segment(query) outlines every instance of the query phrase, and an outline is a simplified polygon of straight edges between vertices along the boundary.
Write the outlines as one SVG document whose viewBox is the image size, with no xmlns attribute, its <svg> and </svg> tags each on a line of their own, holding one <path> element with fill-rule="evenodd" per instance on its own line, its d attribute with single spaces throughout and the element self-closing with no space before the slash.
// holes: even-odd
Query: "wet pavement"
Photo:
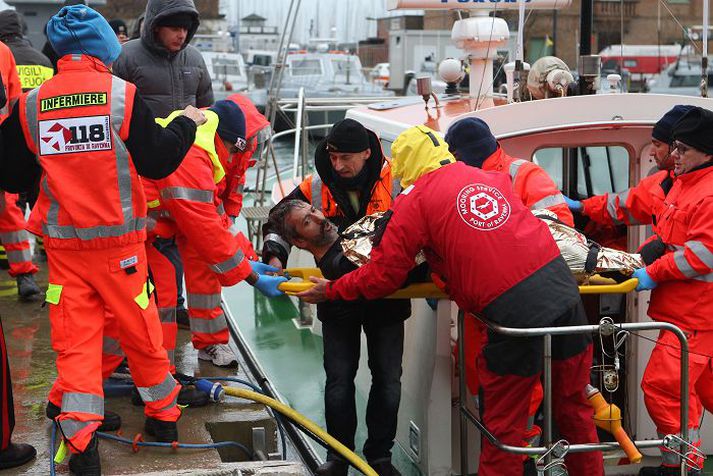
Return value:
<svg viewBox="0 0 713 476">
<path fill-rule="evenodd" d="M 0 292 L 0 310 L 6 338 L 13 382 L 16 424 L 12 438 L 13 442 L 33 444 L 38 452 L 36 460 L 19 468 L 2 472 L 9 475 L 41 474 L 50 474 L 50 444 L 51 424 L 44 414 L 47 394 L 56 375 L 55 356 L 50 344 L 50 328 L 46 309 L 41 302 L 20 303 L 17 299 L 15 282 L 2 270 Z M 240 454 L 225 454 L 226 462 L 222 462 L 219 453 L 214 449 L 191 450 L 163 448 L 142 448 L 137 453 L 133 453 L 131 446 L 112 441 L 100 440 L 103 474 L 308 474 L 301 464 L 278 461 L 259 463 L 239 463 L 244 457 Z M 262 406 L 230 397 L 225 402 L 198 408 L 187 408 L 178 424 L 181 443 L 212 443 L 214 439 L 231 439 L 251 447 L 251 428 L 256 425 L 266 427 L 269 453 L 276 450 L 274 422 Z M 251 380 L 241 371 L 220 369 L 207 362 L 199 362 L 188 331 L 180 330 L 176 354 L 178 370 L 188 375 L 219 376 L 230 376 Z M 124 421 L 119 435 L 131 439 L 143 431 L 143 408 L 132 405 L 129 396 L 106 398 L 106 409 L 119 413 Z M 43 269 L 36 276 L 41 288 L 45 290 L 47 283 L 46 266 L 40 265 Z M 56 466 L 57 474 L 69 474 L 66 462 Z"/>
</svg>

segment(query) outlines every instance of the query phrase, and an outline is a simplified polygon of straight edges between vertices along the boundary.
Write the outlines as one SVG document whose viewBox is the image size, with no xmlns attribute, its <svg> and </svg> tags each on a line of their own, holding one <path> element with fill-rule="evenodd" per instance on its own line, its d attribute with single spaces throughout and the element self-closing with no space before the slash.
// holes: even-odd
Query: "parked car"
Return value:
<svg viewBox="0 0 713 476">
<path fill-rule="evenodd" d="M 667 94 L 674 94 L 690 96 L 700 96 L 701 68 L 701 63 L 681 60 L 670 66 L 651 81 L 648 92 L 652 93 Z M 707 73 L 708 81 L 709 85 L 713 84 L 713 67 L 709 66 Z"/>
</svg>

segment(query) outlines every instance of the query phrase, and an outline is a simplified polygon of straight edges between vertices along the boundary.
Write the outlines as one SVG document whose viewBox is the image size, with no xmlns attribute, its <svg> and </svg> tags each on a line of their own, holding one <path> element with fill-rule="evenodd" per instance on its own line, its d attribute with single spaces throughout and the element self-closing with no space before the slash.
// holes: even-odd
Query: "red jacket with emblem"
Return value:
<svg viewBox="0 0 713 476">
<path fill-rule="evenodd" d="M 652 291 L 648 314 L 654 319 L 679 325 L 687 330 L 713 330 L 713 163 L 708 166 L 676 177 L 672 187 L 657 215 L 657 232 L 667 247 L 667 253 L 647 267 L 647 273 L 659 285 Z"/>
<path fill-rule="evenodd" d="M 507 173 L 511 176 L 513 192 L 519 196 L 526 207 L 532 210 L 539 209 L 547 209 L 556 214 L 559 220 L 570 226 L 574 226 L 574 218 L 566 203 L 562 194 L 548 174 L 535 163 L 521 159 L 516 159 L 506 154 L 502 147 L 498 146 L 496 152 L 486 159 L 482 166 L 483 170 Z"/>
<path fill-rule="evenodd" d="M 238 237 L 243 234 L 233 227 L 223 209 L 214 177 L 214 167 L 209 152 L 197 145 L 193 145 L 176 171 L 164 179 L 158 180 L 144 180 L 151 207 L 149 215 L 151 220 L 149 225 L 151 233 L 169 237 L 175 230 L 187 237 L 189 242 L 204 258 L 213 271 L 217 274 L 222 285 L 231 286 L 246 278 L 252 272 L 241 245 L 248 240 Z M 226 157 L 228 152 L 222 142 L 216 138 L 215 147 L 218 157 Z"/>
<path fill-rule="evenodd" d="M 375 299 L 391 294 L 401 286 L 413 265 L 416 254 L 423 249 L 433 271 L 446 278 L 449 295 L 464 311 L 482 314 L 489 319 L 507 326 L 523 327 L 529 324 L 546 325 L 553 322 L 579 300 L 577 285 L 545 224 L 534 216 L 513 193 L 508 175 L 488 172 L 460 163 L 445 166 L 422 177 L 400 195 L 393 206 L 390 219 L 381 238 L 373 249 L 370 262 L 329 285 L 327 295 L 329 299 Z"/>
</svg>

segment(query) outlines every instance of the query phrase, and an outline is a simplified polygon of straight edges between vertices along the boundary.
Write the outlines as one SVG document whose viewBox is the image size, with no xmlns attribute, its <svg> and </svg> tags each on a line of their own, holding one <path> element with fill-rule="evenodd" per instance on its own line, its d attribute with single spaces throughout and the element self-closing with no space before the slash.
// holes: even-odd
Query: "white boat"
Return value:
<svg viewBox="0 0 713 476">
<path fill-rule="evenodd" d="M 687 103 L 713 110 L 713 99 L 671 95 L 603 94 L 563 97 L 527 102 L 510 102 L 493 94 L 488 85 L 488 77 L 492 77 L 492 59 L 479 42 L 488 41 L 488 30 L 505 39 L 507 33 L 484 24 L 493 18 L 475 16 L 455 23 L 453 37 L 471 58 L 471 96 L 440 97 L 440 105 L 407 99 L 351 108 L 345 113 L 378 134 L 387 157 L 395 137 L 411 126 L 423 124 L 444 135 L 451 123 L 466 117 L 478 117 L 487 122 L 502 146 L 510 155 L 538 163 L 549 173 L 563 192 L 570 197 L 584 197 L 607 192 L 620 192 L 638 183 L 655 165 L 649 156 L 652 126 L 674 105 Z M 457 311 L 454 304 L 446 300 L 439 301 L 437 312 L 430 309 L 422 298 L 412 301 L 413 314 L 406 325 L 402 397 L 397 438 L 398 446 L 408 459 L 398 461 L 401 473 L 437 475 L 472 474 L 476 471 L 480 437 L 472 425 L 468 432 L 468 468 L 462 467 L 459 407 L 452 402 L 457 398 L 453 362 L 453 329 Z M 639 385 L 657 333 L 643 330 L 631 335 L 623 350 L 620 388 L 606 396 L 623 407 L 625 429 L 638 442 L 649 466 L 658 465 L 659 452 L 653 442 L 658 437 L 644 405 Z M 598 325 L 602 317 L 610 317 L 617 323 L 646 323 L 647 293 L 617 295 L 597 295 L 584 298 L 591 325 Z M 613 442 L 606 446 L 607 472 L 613 474 L 637 474 L 639 466 L 616 467 L 623 454 Z M 390 4 L 405 8 L 445 8 L 463 7 L 462 3 L 432 0 L 392 0 Z M 628 227 L 623 237 L 629 249 L 634 250 L 651 233 L 649 227 Z M 357 381 L 358 394 L 367 394 L 371 382 L 366 356 L 362 355 Z M 703 453 L 713 453 L 713 423 L 707 415 L 702 427 Z M 294 250 L 288 266 L 311 266 L 312 257 Z M 273 193 L 273 201 L 279 200 L 283 193 Z M 544 447 L 551 447 L 554 441 L 543 441 Z M 460 404 L 472 407 L 471 399 Z M 316 323 L 313 332 L 320 334 Z"/>
<path fill-rule="evenodd" d="M 221 100 L 234 93 L 247 90 L 248 86 L 248 79 L 246 66 L 242 55 L 237 53 L 206 51 L 208 52 L 201 52 L 212 80 L 212 86 L 215 100 Z"/>
</svg>

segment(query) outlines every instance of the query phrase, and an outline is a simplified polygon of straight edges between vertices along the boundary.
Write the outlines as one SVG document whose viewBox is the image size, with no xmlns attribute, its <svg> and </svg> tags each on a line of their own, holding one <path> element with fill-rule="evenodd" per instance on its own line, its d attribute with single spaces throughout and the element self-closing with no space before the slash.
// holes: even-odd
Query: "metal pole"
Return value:
<svg viewBox="0 0 713 476">
<path fill-rule="evenodd" d="M 300 144 L 302 135 L 301 132 L 303 115 L 304 99 L 304 88 L 300 87 L 298 91 L 298 103 L 296 117 L 296 129 L 294 146 L 293 157 L 293 171 L 292 178 L 297 179 L 298 175 L 300 148 Z"/>
<path fill-rule="evenodd" d="M 581 62 L 583 56 L 587 56 L 591 54 L 591 40 L 593 25 L 593 0 L 582 0 L 581 4 L 580 23 L 580 41 L 579 56 Z M 580 93 L 582 95 L 587 88 L 587 83 L 584 77 L 580 76 L 579 83 Z"/>
<path fill-rule="evenodd" d="M 458 315 L 458 327 L 457 331 L 458 353 L 459 396 L 460 442 L 460 453 L 461 475 L 468 475 L 468 433 L 467 418 L 465 412 L 467 411 L 466 400 L 466 381 L 465 370 L 464 325 L 465 315 L 464 311 L 459 310 Z"/>
<path fill-rule="evenodd" d="M 544 439 L 544 446 L 549 448 L 552 442 L 552 382 L 552 338 L 551 334 L 544 334 L 544 373 L 543 377 L 544 395 L 544 429 L 543 433 Z M 548 453 L 546 457 L 547 464 L 551 461 L 551 457 Z"/>
<path fill-rule="evenodd" d="M 708 97 L 708 78 L 707 74 L 708 58 L 708 37 L 709 15 L 709 0 L 703 0 L 703 17 L 702 46 L 702 60 L 701 64 L 702 68 L 701 89 L 701 93 L 702 97 Z"/>
<path fill-rule="evenodd" d="M 689 367 L 688 362 L 689 358 L 687 338 L 681 330 L 677 328 L 677 332 L 673 331 L 679 340 L 681 351 L 680 385 L 681 399 L 680 417 L 681 419 L 681 437 L 684 442 L 689 442 L 688 419 L 688 402 L 689 398 L 688 381 L 688 371 Z M 681 457 L 681 476 L 686 476 L 688 473 L 685 460 Z M 681 453 L 685 454 L 687 450 L 686 446 L 682 443 L 681 448 Z"/>
</svg>

